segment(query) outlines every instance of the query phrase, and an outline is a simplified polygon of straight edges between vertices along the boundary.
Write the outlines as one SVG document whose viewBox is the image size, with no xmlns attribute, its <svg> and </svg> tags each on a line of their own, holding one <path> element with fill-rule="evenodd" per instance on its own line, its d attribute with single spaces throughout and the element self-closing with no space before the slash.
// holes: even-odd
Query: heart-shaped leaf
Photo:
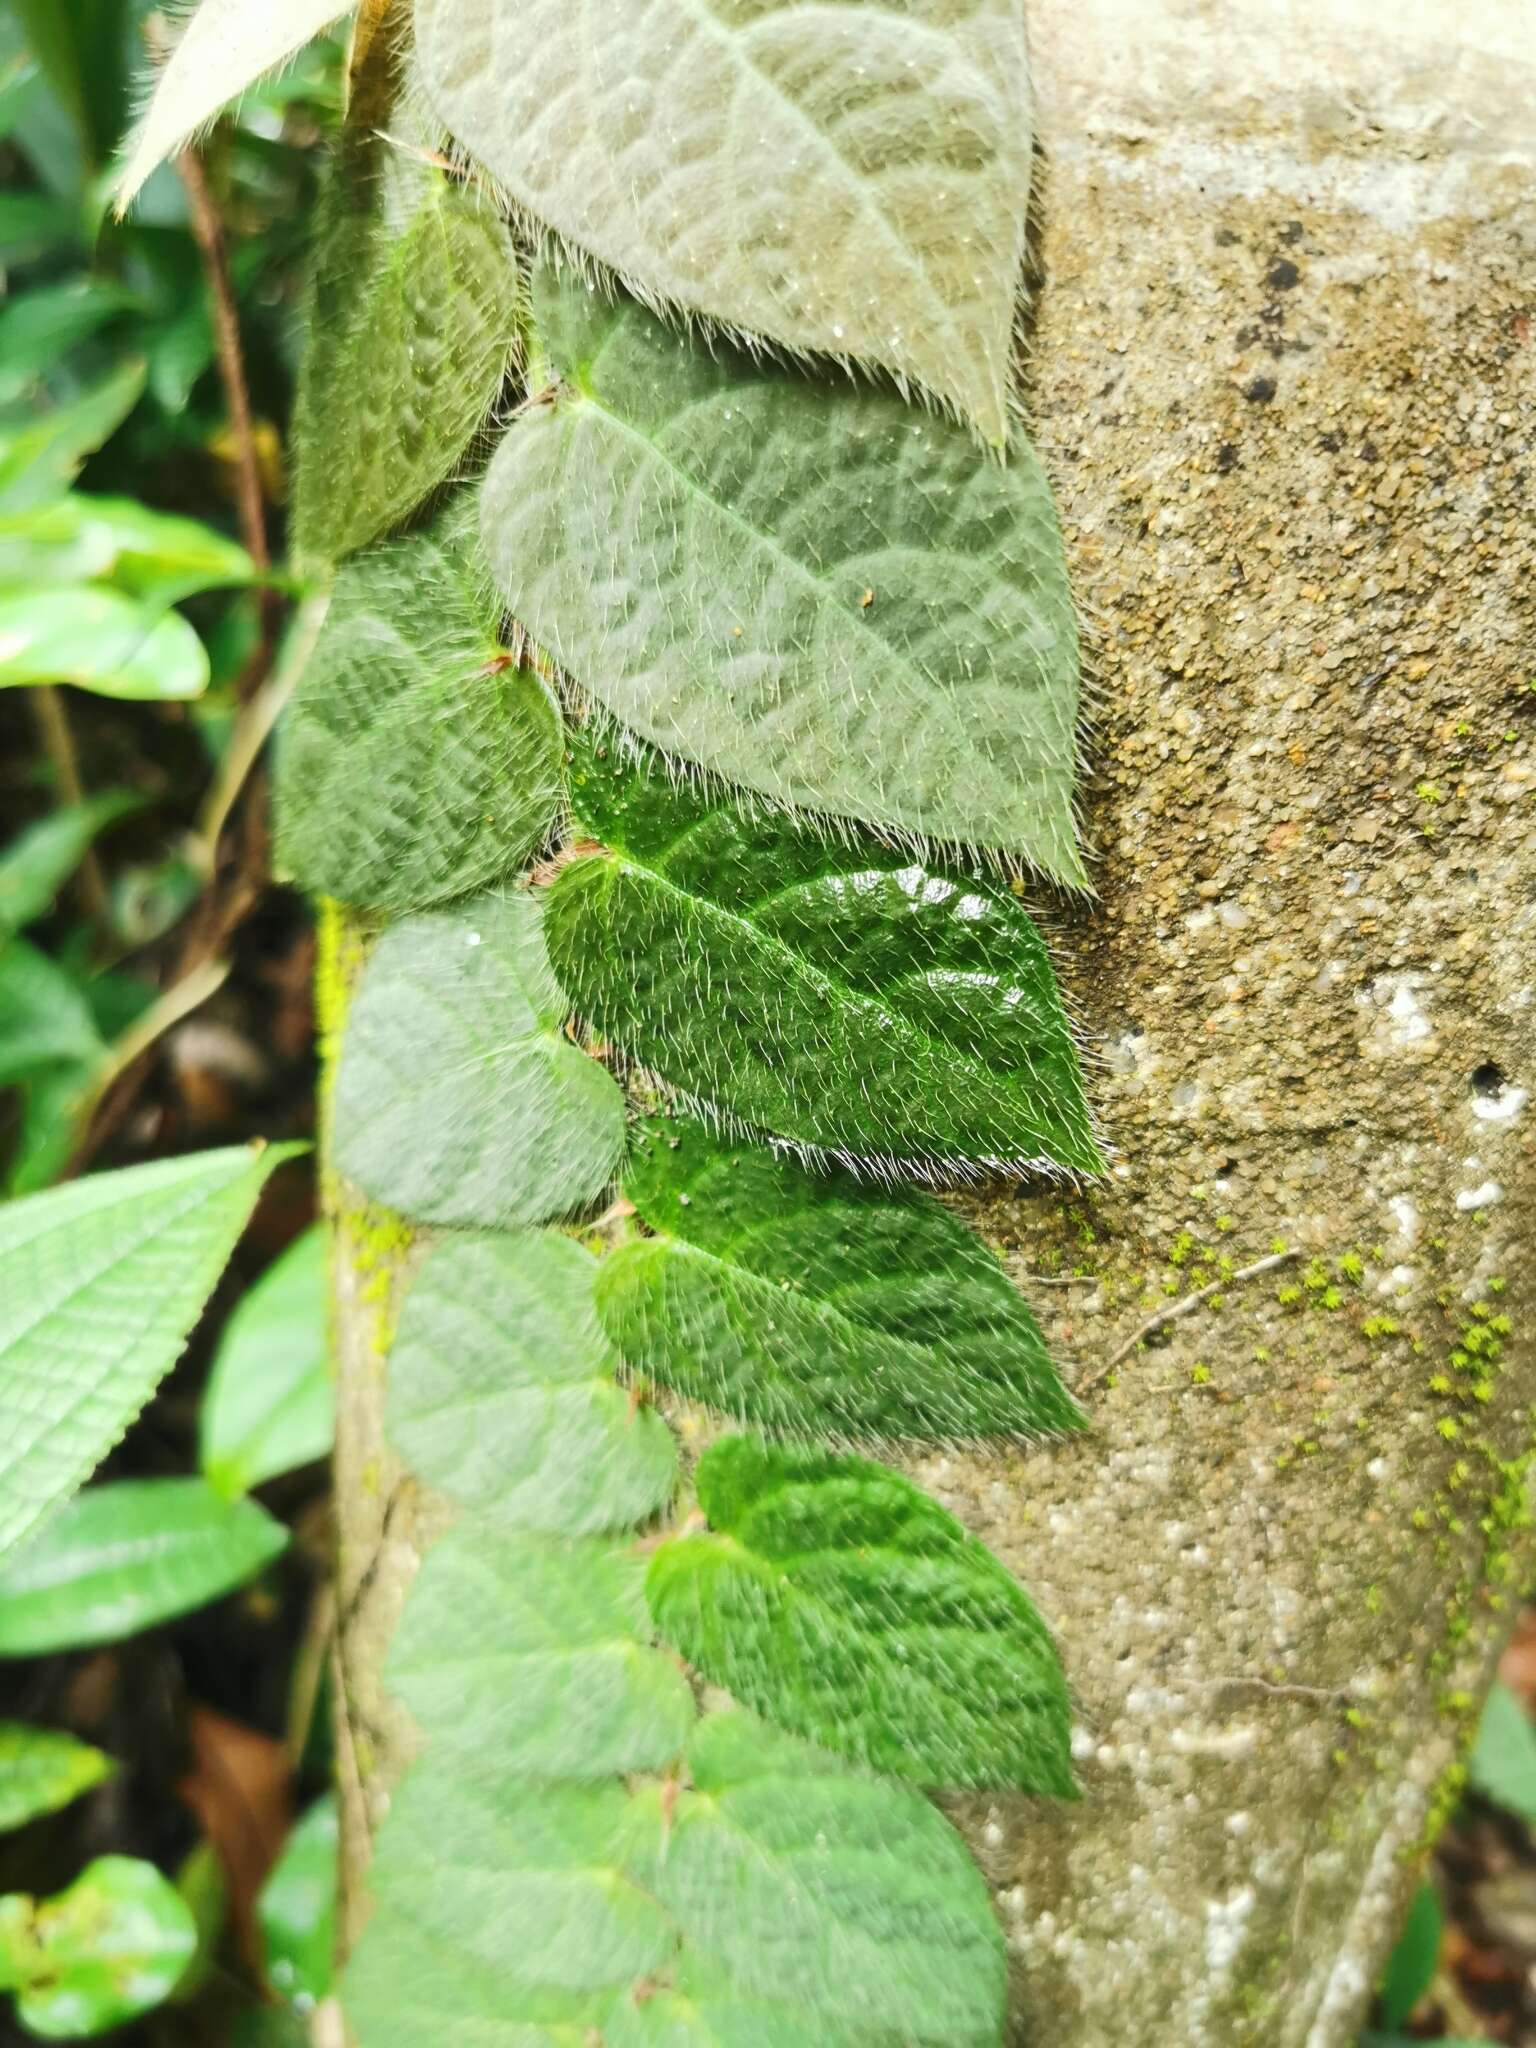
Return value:
<svg viewBox="0 0 1536 2048">
<path fill-rule="evenodd" d="M 1077 1428 L 1083 1418 L 1050 1363 L 1038 1326 L 996 1259 L 957 1218 L 925 1195 L 866 1188 L 844 1173 L 813 1174 L 760 1148 L 723 1144 L 697 1123 L 653 1123 L 633 1152 L 624 1191 L 656 1235 L 618 1248 L 598 1268 L 598 1305 L 610 1335 L 631 1363 L 667 1386 L 746 1420 L 783 1430 L 871 1437 L 962 1438 Z"/>
<path fill-rule="evenodd" d="M 1006 428 L 1013 309 L 1030 187 L 1030 99 L 1022 14 L 1015 0 L 907 0 L 900 10 L 856 0 L 831 8 L 698 6 L 667 0 L 636 9 L 571 0 L 416 0 L 417 43 L 427 88 L 446 123 L 522 207 L 625 276 L 641 294 L 799 348 L 866 360 L 928 385 L 1001 442 Z"/>
<path fill-rule="evenodd" d="M 657 1627 L 705 1676 L 782 1726 L 892 1776 L 935 1786 L 1006 1786 L 1072 1798 L 1067 1691 L 1050 1633 L 1016 1580 L 955 1519 L 901 1475 L 863 1459 L 730 1436 L 713 1445 L 697 1467 L 698 1496 L 711 1532 L 673 1538 L 653 1555 L 646 1588 Z"/>
<path fill-rule="evenodd" d="M 779 803 L 902 829 L 907 835 L 999 848 L 1075 885 L 1084 881 L 1072 817 L 1079 682 L 1078 640 L 1055 511 L 1042 469 L 1021 439 L 1003 467 L 963 430 L 851 383 L 797 376 L 667 328 L 631 300 L 610 301 L 544 266 L 535 282 L 535 319 L 564 385 L 512 425 L 490 466 L 481 501 L 488 560 L 517 618 L 618 718 L 664 749 Z"/>
<path fill-rule="evenodd" d="M 0 1831 L 18 1828 L 36 1817 L 59 1810 L 110 1776 L 116 1767 L 110 1757 L 61 1731 L 12 1722 L 0 1722 Z"/>
<path fill-rule="evenodd" d="M 1006 888 L 956 878 L 866 838 L 835 844 L 784 819 L 747 820 L 734 806 L 682 787 L 620 749 L 585 742 L 576 749 L 572 798 L 578 823 L 612 850 L 564 865 L 551 891 L 546 916 L 551 957 L 577 1008 L 595 1027 L 690 1097 L 810 1149 L 933 1174 L 1044 1163 L 1091 1173 L 1100 1166 L 1075 1050 L 1045 947 L 1029 915 Z"/>
<path fill-rule="evenodd" d="M 568 1007 L 546 956 L 538 902 L 528 894 L 488 895 L 453 911 L 408 918 L 385 932 L 365 970 L 349 1018 L 333 1093 L 334 1155 L 340 1170 L 377 1200 L 423 1222 L 495 1226 L 562 1216 L 600 1194 L 615 1171 L 624 1143 L 624 1100 L 609 1074 L 562 1035 Z"/>
<path fill-rule="evenodd" d="M 592 1293 L 599 1262 L 570 1239 L 557 1234 L 526 1232 L 450 1242 L 434 1248 L 412 1282 L 391 1350 L 387 1423 L 391 1444 L 419 1477 L 492 1523 L 572 1535 L 636 1525 L 664 1506 L 675 1485 L 676 1453 L 671 1432 L 654 1410 L 638 1405 L 615 1382 L 619 1359 L 598 1321 Z"/>
</svg>

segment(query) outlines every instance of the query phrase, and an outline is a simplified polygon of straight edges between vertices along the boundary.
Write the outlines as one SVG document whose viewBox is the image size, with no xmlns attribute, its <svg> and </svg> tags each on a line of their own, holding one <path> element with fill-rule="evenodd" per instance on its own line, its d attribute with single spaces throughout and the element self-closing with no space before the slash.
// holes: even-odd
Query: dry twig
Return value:
<svg viewBox="0 0 1536 2048">
<path fill-rule="evenodd" d="M 1233 1273 L 1230 1277 L 1217 1280 L 1157 1312 L 1114 1352 L 1108 1360 L 1085 1379 L 1074 1391 L 1081 1396 L 1101 1385 L 1122 1361 L 1132 1353 L 1147 1337 L 1166 1325 L 1182 1318 L 1213 1296 L 1241 1283 L 1260 1276 L 1300 1257 L 1299 1250 L 1288 1249 L 1267 1256 Z"/>
</svg>

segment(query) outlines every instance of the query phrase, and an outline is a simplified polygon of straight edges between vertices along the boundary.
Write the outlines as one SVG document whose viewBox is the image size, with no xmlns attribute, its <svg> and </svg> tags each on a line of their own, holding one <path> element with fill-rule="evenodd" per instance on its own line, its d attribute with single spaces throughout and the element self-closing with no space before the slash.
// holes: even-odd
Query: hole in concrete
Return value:
<svg viewBox="0 0 1536 2048">
<path fill-rule="evenodd" d="M 1474 1070 L 1470 1078 L 1473 1093 L 1482 1097 L 1495 1097 L 1507 1086 L 1507 1077 L 1498 1064 L 1492 1061 L 1485 1061 Z"/>
</svg>

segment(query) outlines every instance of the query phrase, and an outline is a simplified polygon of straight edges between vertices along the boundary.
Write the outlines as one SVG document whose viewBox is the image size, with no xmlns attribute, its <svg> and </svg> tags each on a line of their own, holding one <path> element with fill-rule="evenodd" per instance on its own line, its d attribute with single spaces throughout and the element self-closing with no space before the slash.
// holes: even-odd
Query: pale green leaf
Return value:
<svg viewBox="0 0 1536 2048">
<path fill-rule="evenodd" d="M 0 687 L 62 681 L 110 698 L 180 701 L 197 697 L 206 689 L 210 674 L 207 651 L 193 627 L 176 612 L 166 612 L 104 587 L 89 586 L 41 591 L 35 595 L 0 595 Z"/>
<path fill-rule="evenodd" d="M 59 805 L 0 849 L 0 933 L 17 931 L 51 910 L 58 895 L 101 830 L 140 806 L 140 799 L 126 790 L 109 790 L 74 804 Z"/>
<path fill-rule="evenodd" d="M 317 222 L 306 348 L 294 414 L 295 547 L 302 557 L 336 561 L 389 530 L 454 473 L 495 402 L 520 331 L 521 288 L 509 233 L 490 205 L 474 190 L 397 148 L 379 165 L 370 154 L 359 168 L 350 152 L 338 159 Z"/>
<path fill-rule="evenodd" d="M 111 1758 L 62 1731 L 15 1722 L 0 1722 L 0 1831 L 19 1828 L 36 1817 L 58 1811 L 112 1775 L 116 1767 Z"/>
<path fill-rule="evenodd" d="M 1485 1703 L 1477 1737 L 1468 1759 L 1468 1780 L 1474 1791 L 1529 1823 L 1536 1823 L 1536 1731 L 1525 1708 L 1507 1686 L 1495 1681 Z"/>
<path fill-rule="evenodd" d="M 487 1758 L 508 1777 L 598 1779 L 613 1773 L 657 1767 L 676 1754 L 693 1719 L 692 1696 L 675 1660 L 648 1645 L 643 1562 L 592 1539 L 569 1541 L 526 1534 L 506 1535 L 467 1520 L 456 1525 L 428 1554 L 389 1656 L 385 1681 L 418 1721 L 434 1750 L 450 1751 L 467 1766 Z"/>
<path fill-rule="evenodd" d="M 520 866 L 550 830 L 562 798 L 562 747 L 559 715 L 544 682 L 502 650 L 502 606 L 485 575 L 475 534 L 458 512 L 421 535 L 368 550 L 339 572 L 324 627 L 281 731 L 277 787 L 278 856 L 307 890 L 395 911 L 423 907 L 485 886 Z"/>
<path fill-rule="evenodd" d="M 16 1541 L 49 1509 L 72 1493 L 118 1440 L 182 1350 L 272 1169 L 299 1148 L 275 1146 L 259 1153 L 240 1146 L 92 1176 L 0 1208 L 0 1410 L 8 1419 L 0 1451 L 0 1552 Z"/>
<path fill-rule="evenodd" d="M 328 1348 L 326 1293 L 327 1249 L 324 1230 L 317 1225 L 295 1242 L 250 1289 L 231 1316 L 219 1343 L 200 1409 L 200 1464 L 212 1486 L 234 1498 L 271 1478 L 323 1458 L 332 1447 L 333 1397 Z"/>
<path fill-rule="evenodd" d="M 451 1241 L 434 1248 L 412 1282 L 390 1356 L 387 1431 L 393 1447 L 419 1477 L 490 1523 L 572 1535 L 636 1525 L 664 1506 L 675 1485 L 676 1453 L 670 1429 L 652 1409 L 639 1405 L 614 1382 L 620 1361 L 597 1320 L 592 1291 L 599 1263 L 569 1237 L 532 1232 Z"/>
<path fill-rule="evenodd" d="M 106 2033 L 163 2002 L 176 1987 L 196 1950 L 197 1936 L 192 1914 L 174 1887 L 150 1862 L 106 1855 L 93 1861 L 67 1890 L 41 1902 L 20 1894 L 0 1898 L 0 1982 L 16 1991 L 16 2016 L 26 2031 L 41 2038 L 71 2041 Z"/>
<path fill-rule="evenodd" d="M 85 995 L 77 981 L 45 953 L 21 938 L 0 941 L 0 1087 L 32 1079 L 42 1070 L 62 1066 L 88 1070 L 96 1068 L 107 1056 Z"/>
<path fill-rule="evenodd" d="M 327 1797 L 316 1801 L 294 1826 L 273 1869 L 262 1888 L 256 1905 L 268 1982 L 283 1997 L 318 2001 L 329 1994 L 332 1979 L 337 1885 L 338 1821 L 335 1798 Z"/>
<path fill-rule="evenodd" d="M 1001 441 L 1006 428 L 1014 301 L 1030 187 L 1031 113 L 1023 13 L 1016 0 L 908 0 L 898 9 L 859 0 L 829 8 L 783 0 L 743 7 L 670 0 L 630 8 L 573 0 L 416 0 L 416 27 L 424 80 L 441 117 L 523 208 L 628 278 L 640 293 L 796 348 L 867 360 L 928 385 Z"/>
<path fill-rule="evenodd" d="M 747 820 L 733 805 L 669 783 L 654 765 L 582 738 L 574 749 L 572 800 L 579 826 L 611 850 L 565 863 L 550 893 L 545 926 L 555 968 L 582 1017 L 689 1097 L 809 1149 L 932 1174 L 1044 1164 L 1090 1173 L 1101 1166 L 1071 1035 L 1043 939 L 1008 889 L 960 878 L 864 837 L 839 845 L 781 819 Z"/>
<path fill-rule="evenodd" d="M 697 1468 L 698 1495 L 712 1533 L 674 1537 L 653 1555 L 646 1588 L 658 1629 L 708 1678 L 785 1728 L 895 1777 L 935 1786 L 1005 1786 L 1075 1797 L 1069 1754 L 1070 1715 L 1065 1682 L 1049 1632 L 1017 1581 L 955 1519 L 901 1475 L 863 1459 L 731 1436 L 712 1445 Z"/>
<path fill-rule="evenodd" d="M 557 393 L 513 423 L 489 468 L 481 504 L 489 562 L 518 619 L 614 715 L 665 750 L 780 803 L 1018 855 L 1071 884 L 1084 882 L 1072 815 L 1079 685 L 1077 630 L 1050 487 L 1022 437 L 1003 466 L 962 429 L 847 381 L 794 375 L 665 327 L 632 301 L 611 302 L 544 266 L 535 281 L 535 320 L 563 381 Z"/>
<path fill-rule="evenodd" d="M 252 1501 L 229 1502 L 197 1478 L 116 1481 L 87 1490 L 60 1508 L 0 1565 L 0 1657 L 19 1657 L 119 1640 L 217 1599 L 251 1579 L 285 1548 L 287 1530 Z"/>
<path fill-rule="evenodd" d="M 227 105 L 268 72 L 286 62 L 334 20 L 352 10 L 347 0 L 259 0 L 201 0 L 158 78 L 150 103 L 129 145 L 115 195 L 119 212 L 127 209 L 153 169 L 190 143 Z"/>
<path fill-rule="evenodd" d="M 815 1174 L 759 1148 L 725 1144 L 695 1123 L 655 1122 L 633 1149 L 624 1191 L 655 1235 L 623 1246 L 601 1261 L 597 1304 L 612 1339 L 634 1367 L 695 1400 L 778 1430 L 871 1437 L 987 1437 L 1080 1427 L 1083 1418 L 1051 1365 L 1037 1324 L 995 1257 L 957 1218 L 927 1196 L 862 1186 L 844 1173 Z"/>
<path fill-rule="evenodd" d="M 624 1142 L 624 1100 L 610 1075 L 563 1036 L 568 1005 L 547 960 L 537 901 L 525 893 L 487 895 L 452 911 L 412 917 L 386 930 L 365 971 L 344 1038 L 334 1094 L 334 1149 L 340 1170 L 385 1205 L 424 1222 L 496 1226 L 558 1217 L 600 1195 L 615 1172 Z"/>
<path fill-rule="evenodd" d="M 380 1901 L 343 1976 L 340 1995 L 358 2048 L 422 2048 L 423 2043 L 440 2041 L 455 2048 L 592 2048 L 596 2029 L 611 2007 L 611 1994 L 533 1992 L 516 1976 L 521 1947 L 515 1936 L 504 1940 L 499 1966 L 477 1962 L 458 1932 L 446 1937 L 424 1927 L 416 1898 L 404 1907 Z"/>
<path fill-rule="evenodd" d="M 157 605 L 169 605 L 206 590 L 238 587 L 256 580 L 256 568 L 247 550 L 198 520 L 156 511 L 132 499 L 74 494 L 69 502 L 85 531 L 100 537 L 99 544 L 111 550 L 103 575 L 122 591 Z"/>
<path fill-rule="evenodd" d="M 124 362 L 100 384 L 64 403 L 0 419 L 0 514 L 11 515 L 54 500 L 70 483 L 86 456 L 104 443 L 132 410 L 143 390 L 146 366 L 140 360 Z"/>
</svg>

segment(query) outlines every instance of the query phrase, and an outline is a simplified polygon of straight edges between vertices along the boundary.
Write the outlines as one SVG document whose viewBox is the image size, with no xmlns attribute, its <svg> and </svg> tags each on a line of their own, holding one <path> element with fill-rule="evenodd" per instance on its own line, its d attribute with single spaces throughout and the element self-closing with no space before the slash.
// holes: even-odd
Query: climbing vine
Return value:
<svg viewBox="0 0 1536 2048">
<path fill-rule="evenodd" d="M 296 440 L 295 544 L 331 607 L 281 740 L 279 855 L 368 957 L 331 1054 L 330 1176 L 421 1234 L 386 1368 L 391 1448 L 455 1513 L 413 1586 L 384 1677 L 422 1737 L 374 1848 L 371 1915 L 342 1993 L 359 2048 L 456 2041 L 757 2048 L 979 2048 L 1001 2037 L 1005 1957 L 983 1881 L 927 1790 L 987 1786 L 1071 1798 L 1068 1691 L 1048 1626 L 1010 1573 L 879 1452 L 914 1443 L 1072 1431 L 1082 1420 L 1007 1274 L 931 1191 L 994 1171 L 1094 1174 L 1101 1162 L 1066 1015 L 1019 876 L 1082 885 L 1073 811 L 1080 655 L 1054 506 L 1007 398 L 1030 155 L 1026 53 L 1018 0 L 838 7 L 572 6 L 570 0 L 369 0 L 317 244 Z M 129 178 L 338 10 L 326 0 L 204 0 L 166 71 Z"/>
</svg>

